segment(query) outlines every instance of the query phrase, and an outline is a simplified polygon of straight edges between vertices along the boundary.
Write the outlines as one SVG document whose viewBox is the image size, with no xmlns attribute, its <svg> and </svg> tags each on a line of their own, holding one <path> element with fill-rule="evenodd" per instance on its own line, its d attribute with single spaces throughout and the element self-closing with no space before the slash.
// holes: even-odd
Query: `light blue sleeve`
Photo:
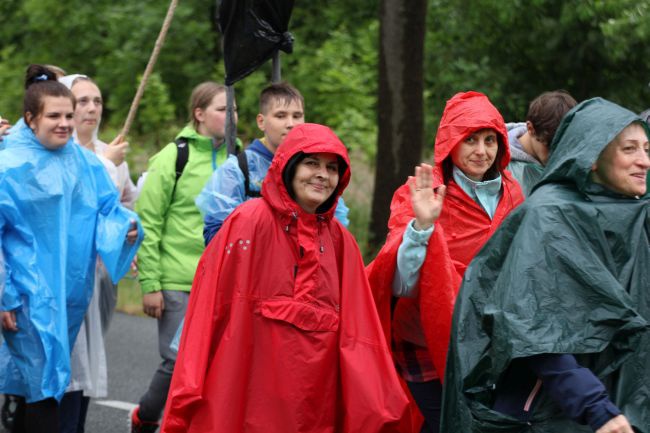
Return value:
<svg viewBox="0 0 650 433">
<path fill-rule="evenodd" d="M 349 209 L 344 202 L 343 197 L 339 197 L 336 207 L 334 217 L 340 222 L 347 228 L 349 225 L 349 220 L 348 216 L 349 212 Z"/>
<path fill-rule="evenodd" d="M 0 227 L 0 311 L 10 311 L 19 307 L 21 303 L 18 294 L 11 284 L 9 277 L 10 271 L 7 264 L 4 259 L 4 253 L 2 247 L 2 240 L 4 229 L 4 227 Z"/>
<path fill-rule="evenodd" d="M 220 228 L 225 220 L 235 208 L 246 200 L 243 174 L 239 168 L 237 157 L 231 155 L 212 175 L 210 179 L 196 199 L 195 202 L 197 206 L 204 218 L 204 235 L 206 246 Z"/>
<path fill-rule="evenodd" d="M 434 230 L 433 224 L 428 230 L 417 230 L 413 227 L 414 219 L 407 226 L 400 245 L 397 256 L 397 267 L 393 281 L 393 295 L 397 297 L 417 297 L 417 284 L 420 274 L 420 269 L 425 259 L 428 242 Z"/>
<path fill-rule="evenodd" d="M 115 284 L 129 271 L 131 263 L 144 237 L 144 232 L 138 215 L 120 204 L 117 190 L 104 168 L 100 164 L 100 170 L 95 170 L 97 181 L 97 188 L 99 209 L 96 232 L 96 247 L 112 280 Z M 136 241 L 132 244 L 126 241 L 126 236 L 133 222 L 137 225 L 138 235 Z"/>
<path fill-rule="evenodd" d="M 6 247 L 5 242 L 5 231 L 7 226 L 4 212 L 0 213 L 0 311 L 10 311 L 20 307 L 21 303 L 19 294 L 11 282 L 11 269 L 9 264 L 5 259 L 4 251 Z M 11 202 L 6 195 L 0 193 L 0 204 L 2 211 L 15 211 L 15 209 L 11 204 Z"/>
</svg>

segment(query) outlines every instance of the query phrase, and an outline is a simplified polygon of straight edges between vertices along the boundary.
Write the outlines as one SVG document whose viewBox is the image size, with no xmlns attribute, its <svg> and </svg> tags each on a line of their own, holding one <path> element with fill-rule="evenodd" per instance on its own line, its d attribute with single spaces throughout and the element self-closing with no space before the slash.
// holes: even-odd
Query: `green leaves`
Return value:
<svg viewBox="0 0 650 433">
<path fill-rule="evenodd" d="M 458 91 L 473 89 L 487 93 L 507 120 L 522 120 L 529 101 L 544 90 L 566 88 L 579 100 L 598 95 L 614 100 L 636 111 L 647 108 L 650 97 L 650 0 L 507 0 L 446 1 L 429 0 L 425 49 L 425 113 L 426 141 L 431 144 L 445 101 Z M 29 63 L 52 63 L 72 73 L 85 73 L 97 80 L 107 102 L 104 125 L 116 129 L 124 120 L 169 4 L 168 0 L 127 1 L 121 0 L 1 0 L 0 8 L 0 115 L 15 121 L 21 114 L 24 71 Z M 282 56 L 282 78 L 295 84 L 305 96 L 307 120 L 331 125 L 348 146 L 374 157 L 377 129 L 378 0 L 331 0 L 327 2 L 296 2 L 290 28 L 296 39 L 294 54 Z M 147 105 L 135 120 L 134 133 L 157 133 L 152 141 L 169 140 L 164 129 L 187 121 L 187 100 L 194 85 L 206 80 L 223 81 L 220 41 L 214 22 L 215 1 L 185 0 L 180 3 L 155 70 L 156 76 L 144 94 Z M 236 85 L 239 114 L 239 134 L 246 141 L 259 135 L 255 121 L 259 92 L 270 80 L 270 63 Z"/>
</svg>

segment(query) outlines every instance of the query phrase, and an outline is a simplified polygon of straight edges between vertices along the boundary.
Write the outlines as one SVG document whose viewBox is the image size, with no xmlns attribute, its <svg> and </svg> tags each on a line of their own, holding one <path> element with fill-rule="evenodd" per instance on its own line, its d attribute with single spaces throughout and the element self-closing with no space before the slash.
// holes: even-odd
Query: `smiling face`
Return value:
<svg viewBox="0 0 650 433">
<path fill-rule="evenodd" d="M 64 146 L 70 138 L 73 130 L 73 125 L 74 111 L 73 104 L 70 98 L 62 96 L 45 96 L 43 99 L 43 108 L 40 115 L 35 117 L 29 112 L 26 113 L 26 117 L 27 123 L 34 133 L 39 142 L 48 149 L 55 150 Z"/>
<path fill-rule="evenodd" d="M 99 89 L 93 82 L 83 79 L 78 79 L 73 85 L 71 89 L 76 101 L 76 105 L 74 115 L 75 128 L 80 136 L 90 136 L 98 126 L 102 119 L 103 107 L 103 102 L 101 93 Z"/>
<path fill-rule="evenodd" d="M 498 142 L 496 130 L 491 129 L 483 129 L 470 134 L 462 141 L 454 147 L 450 154 L 453 164 L 457 167 L 470 179 L 477 181 L 482 181 L 486 172 L 492 167 L 496 158 L 498 150 Z"/>
<path fill-rule="evenodd" d="M 295 200 L 302 209 L 309 213 L 315 213 L 317 208 L 321 205 L 335 192 L 339 179 L 339 164 L 337 155 L 330 153 L 320 153 L 316 154 L 309 154 L 297 164 L 295 173 L 292 182 L 292 188 L 295 196 Z"/>
<path fill-rule="evenodd" d="M 627 196 L 640 196 L 645 194 L 647 187 L 646 183 L 647 173 L 650 168 L 649 147 L 648 138 L 644 129 L 641 125 L 635 123 L 622 130 L 611 143 L 607 145 L 592 168 L 592 178 L 593 182 L 601 184 L 614 191 Z"/>
<path fill-rule="evenodd" d="M 226 92 L 218 92 L 212 99 L 209 105 L 205 108 L 195 108 L 194 115 L 198 123 L 197 132 L 202 135 L 220 140 L 225 137 L 225 131 L 227 104 Z M 235 124 L 237 121 L 236 107 L 235 108 Z"/>
</svg>

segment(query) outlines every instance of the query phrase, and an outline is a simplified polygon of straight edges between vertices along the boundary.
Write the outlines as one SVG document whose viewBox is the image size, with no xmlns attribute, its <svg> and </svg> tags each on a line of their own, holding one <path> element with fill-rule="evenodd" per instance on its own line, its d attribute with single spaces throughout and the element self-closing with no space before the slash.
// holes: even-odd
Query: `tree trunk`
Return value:
<svg viewBox="0 0 650 433">
<path fill-rule="evenodd" d="M 380 45 L 378 103 L 378 137 L 375 184 L 370 225 L 369 250 L 375 253 L 384 243 L 387 230 L 387 223 L 390 213 L 390 204 L 393 193 L 413 173 L 415 165 L 420 162 L 423 144 L 423 60 L 427 0 L 413 0 L 406 2 L 399 0 L 381 0 L 380 11 Z"/>
</svg>

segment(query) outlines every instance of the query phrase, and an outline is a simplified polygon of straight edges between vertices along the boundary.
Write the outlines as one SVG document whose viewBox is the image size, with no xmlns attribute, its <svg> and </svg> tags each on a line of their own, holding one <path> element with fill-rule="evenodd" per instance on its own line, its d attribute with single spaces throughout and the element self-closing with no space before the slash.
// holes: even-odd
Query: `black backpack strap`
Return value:
<svg viewBox="0 0 650 433">
<path fill-rule="evenodd" d="M 175 180 L 172 192 L 172 200 L 175 193 L 176 185 L 184 170 L 189 158 L 189 146 L 187 138 L 181 137 L 177 139 L 176 138 L 175 143 L 177 148 L 177 152 L 175 172 Z"/>
<path fill-rule="evenodd" d="M 244 178 L 245 196 L 253 198 L 261 197 L 261 193 L 258 191 L 250 191 L 250 177 L 249 173 L 247 157 L 246 156 L 246 152 L 242 151 L 237 154 L 238 163 L 239 167 L 243 174 Z"/>
</svg>

